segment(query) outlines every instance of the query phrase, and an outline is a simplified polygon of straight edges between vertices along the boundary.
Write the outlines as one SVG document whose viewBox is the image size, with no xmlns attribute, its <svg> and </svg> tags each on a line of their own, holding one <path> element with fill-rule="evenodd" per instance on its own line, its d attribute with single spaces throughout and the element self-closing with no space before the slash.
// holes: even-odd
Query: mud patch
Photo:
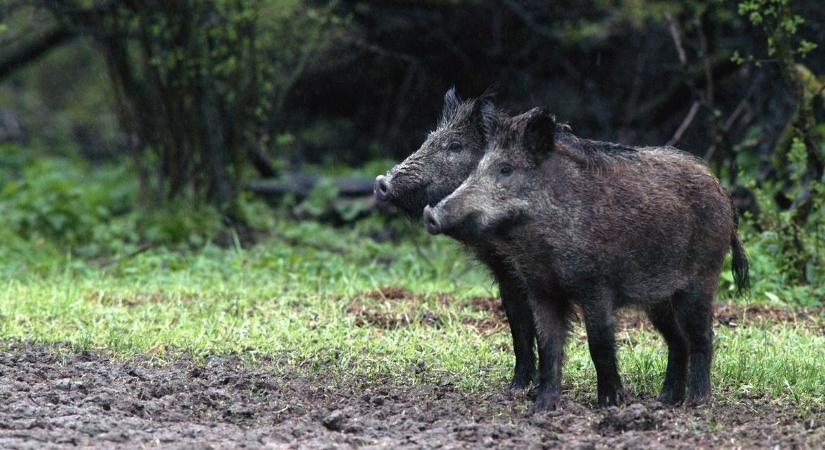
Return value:
<svg viewBox="0 0 825 450">
<path fill-rule="evenodd" d="M 742 305 L 726 304 L 714 306 L 714 315 L 716 323 L 723 326 L 734 327 L 745 325 L 765 326 L 783 323 L 798 325 L 820 334 L 825 334 L 825 307 L 801 308 L 791 308 L 761 304 L 753 305 Z M 468 300 L 468 304 L 475 310 L 488 313 L 491 317 L 484 321 L 497 322 L 506 325 L 507 321 L 500 299 L 493 297 L 473 297 Z M 644 313 L 630 308 L 618 310 L 616 316 L 618 330 L 654 329 Z M 573 322 L 581 322 L 581 313 L 578 308 L 574 308 Z M 486 328 L 495 328 L 491 322 Z"/>
<path fill-rule="evenodd" d="M 414 300 L 419 299 L 422 297 L 404 288 L 391 286 L 384 286 L 372 291 L 368 292 L 364 295 L 368 298 L 375 300 Z"/>
<path fill-rule="evenodd" d="M 798 325 L 821 334 L 825 335 L 825 307 L 803 308 L 787 308 L 761 304 L 755 305 L 717 305 L 715 309 L 715 318 L 719 324 L 729 327 L 735 327 L 743 325 L 755 325 L 760 326 L 783 323 Z"/>
<path fill-rule="evenodd" d="M 485 337 L 498 332 L 507 330 L 507 320 L 494 317 L 481 319 L 469 317 L 463 317 L 462 322 L 475 328 Z"/>
<path fill-rule="evenodd" d="M 367 326 L 390 330 L 406 326 L 412 323 L 417 323 L 427 326 L 440 327 L 442 323 L 441 319 L 437 313 L 426 308 L 425 303 L 426 298 L 400 287 L 383 287 L 349 299 L 346 308 L 346 312 L 353 317 L 355 326 Z"/>
<path fill-rule="evenodd" d="M 478 311 L 484 312 L 503 321 L 506 321 L 506 317 L 502 302 L 499 298 L 493 297 L 473 297 L 466 301 L 470 307 Z"/>
<path fill-rule="evenodd" d="M 396 329 L 415 323 L 426 326 L 439 327 L 443 325 L 443 318 L 428 306 L 428 301 L 438 309 L 442 306 L 448 307 L 456 304 L 456 300 L 450 295 L 442 293 L 429 297 L 411 292 L 403 288 L 386 286 L 351 298 L 347 300 L 346 312 L 354 318 L 354 325 L 362 327 L 366 326 L 389 330 Z M 459 317 L 462 323 L 473 326 L 486 336 L 506 328 L 507 322 L 500 299 L 489 297 L 473 297 L 462 303 L 474 310 L 486 313 L 484 318 L 464 316 Z"/>
<path fill-rule="evenodd" d="M 482 335 L 487 336 L 500 331 L 507 330 L 508 323 L 504 309 L 501 300 L 495 297 L 472 297 L 466 301 L 469 307 L 474 310 L 484 313 L 485 317 L 481 318 L 465 317 L 462 319 L 463 323 L 468 324 L 476 328 Z"/>
<path fill-rule="evenodd" d="M 389 330 L 398 328 L 409 325 L 413 319 L 415 312 L 410 308 L 403 312 L 384 312 L 376 310 L 371 306 L 358 303 L 350 304 L 347 308 L 347 313 L 354 317 L 354 324 L 359 327 L 370 326 Z"/>
<path fill-rule="evenodd" d="M 0 448 L 86 447 L 101 448 L 355 448 L 564 448 L 817 448 L 825 438 L 825 409 L 805 413 L 784 405 L 722 399 L 715 406 L 695 409 L 668 408 L 649 398 L 634 399 L 629 407 L 600 410 L 572 401 L 564 401 L 562 410 L 535 416 L 528 414 L 529 396 L 508 394 L 503 390 L 473 395 L 447 384 L 396 385 L 384 380 L 350 377 L 308 376 L 272 361 L 253 370 L 234 357 L 214 356 L 200 364 L 183 357 L 161 365 L 141 358 L 126 362 L 89 352 L 56 354 L 53 348 L 16 343 L 0 343 Z"/>
<path fill-rule="evenodd" d="M 758 326 L 763 327 L 781 324 L 788 324 L 801 327 L 820 334 L 825 334 L 825 307 L 809 308 L 793 308 L 765 305 L 742 305 L 727 304 L 723 305 L 714 305 L 714 325 L 732 328 L 743 326 Z M 621 331 L 628 331 L 636 329 L 655 330 L 643 312 L 627 308 L 616 312 L 617 329 Z"/>
<path fill-rule="evenodd" d="M 784 323 L 798 325 L 820 334 L 825 334 L 825 307 L 803 308 L 791 308 L 759 304 L 755 305 L 742 305 L 727 304 L 714 306 L 714 313 L 715 321 L 719 326 L 734 327 L 746 325 L 766 326 Z M 481 331 L 490 330 L 496 331 L 500 329 L 506 328 L 507 320 L 501 301 L 495 297 L 473 297 L 467 300 L 467 304 L 474 310 L 486 313 L 490 317 L 483 319 L 469 319 L 464 321 L 478 327 Z M 624 331 L 643 329 L 650 331 L 655 330 L 643 312 L 628 308 L 616 311 L 617 330 Z M 581 313 L 578 308 L 574 308 L 572 321 L 581 323 Z"/>
<path fill-rule="evenodd" d="M 437 314 L 425 307 L 428 297 L 410 291 L 402 287 L 385 286 L 354 297 L 347 307 L 347 312 L 355 317 L 355 324 L 359 326 L 370 326 L 386 329 L 394 329 L 418 322 L 428 325 L 438 326 L 442 323 Z M 784 323 L 799 325 L 820 335 L 825 335 L 825 307 L 803 308 L 790 308 L 766 305 L 739 305 L 728 304 L 714 306 L 715 324 L 732 328 L 745 325 L 766 326 Z M 464 316 L 460 318 L 462 322 L 476 328 L 484 336 L 508 329 L 508 325 L 506 315 L 500 299 L 496 297 L 473 297 L 460 301 L 448 294 L 442 293 L 434 295 L 435 303 L 443 305 L 463 304 L 470 309 L 484 314 L 483 318 Z M 628 308 L 616 312 L 617 331 L 629 331 L 641 329 L 653 332 L 654 328 L 643 312 Z M 581 312 L 575 307 L 572 319 L 574 323 L 581 323 Z"/>
</svg>

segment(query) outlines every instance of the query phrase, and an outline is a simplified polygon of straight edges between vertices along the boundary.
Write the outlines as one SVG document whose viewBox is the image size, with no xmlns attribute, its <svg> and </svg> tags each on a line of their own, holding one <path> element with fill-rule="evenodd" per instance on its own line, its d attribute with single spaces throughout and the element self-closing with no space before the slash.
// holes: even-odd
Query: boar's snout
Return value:
<svg viewBox="0 0 825 450">
<path fill-rule="evenodd" d="M 380 175 L 376 177 L 374 184 L 374 194 L 376 198 L 380 201 L 385 201 L 389 200 L 390 194 L 390 179 L 384 175 Z"/>
<path fill-rule="evenodd" d="M 424 222 L 427 230 L 430 234 L 440 234 L 442 231 L 442 226 L 438 216 L 437 209 L 427 205 L 424 210 L 423 217 Z"/>
</svg>

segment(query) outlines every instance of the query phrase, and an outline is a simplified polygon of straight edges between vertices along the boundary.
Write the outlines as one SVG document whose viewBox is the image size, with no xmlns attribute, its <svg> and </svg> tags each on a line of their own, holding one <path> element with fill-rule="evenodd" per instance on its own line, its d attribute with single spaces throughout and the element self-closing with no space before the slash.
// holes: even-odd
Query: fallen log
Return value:
<svg viewBox="0 0 825 450">
<path fill-rule="evenodd" d="M 253 181 L 247 184 L 246 190 L 262 196 L 275 197 L 291 194 L 300 200 L 308 196 L 317 183 L 327 177 L 303 173 L 288 173 L 283 175 L 278 179 L 262 179 Z M 352 198 L 358 197 L 372 196 L 374 179 L 365 177 L 334 177 L 330 178 L 338 190 L 338 197 Z"/>
</svg>

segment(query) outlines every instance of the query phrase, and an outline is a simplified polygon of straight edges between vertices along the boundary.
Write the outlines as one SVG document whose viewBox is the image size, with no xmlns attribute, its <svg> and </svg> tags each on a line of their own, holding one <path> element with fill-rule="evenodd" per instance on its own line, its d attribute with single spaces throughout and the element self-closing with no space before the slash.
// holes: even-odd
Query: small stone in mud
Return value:
<svg viewBox="0 0 825 450">
<path fill-rule="evenodd" d="M 254 412 L 250 409 L 246 407 L 242 406 L 233 406 L 223 411 L 223 417 L 226 419 L 250 419 L 254 417 Z"/>
<path fill-rule="evenodd" d="M 344 415 L 340 410 L 336 410 L 323 418 L 322 423 L 326 428 L 332 431 L 340 431 L 342 428 L 344 420 Z"/>
<path fill-rule="evenodd" d="M 73 384 L 72 380 L 63 378 L 65 379 L 60 379 L 56 381 L 53 385 L 55 389 L 63 390 L 67 391 L 72 389 L 73 388 Z"/>
</svg>

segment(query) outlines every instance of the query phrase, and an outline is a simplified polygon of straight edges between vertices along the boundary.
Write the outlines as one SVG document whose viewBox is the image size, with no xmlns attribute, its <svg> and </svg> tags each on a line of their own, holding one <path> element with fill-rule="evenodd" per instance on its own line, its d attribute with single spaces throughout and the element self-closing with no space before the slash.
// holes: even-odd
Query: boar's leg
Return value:
<svg viewBox="0 0 825 450">
<path fill-rule="evenodd" d="M 679 322 L 689 341 L 689 359 L 687 397 L 687 404 L 694 405 L 706 402 L 710 396 L 710 371 L 712 356 L 712 340 L 713 336 L 712 323 L 712 311 L 713 289 L 706 289 L 696 286 L 689 286 L 685 290 L 677 292 L 674 298 L 674 308 Z"/>
<path fill-rule="evenodd" d="M 659 398 L 662 403 L 674 405 L 684 400 L 686 385 L 689 346 L 687 339 L 676 318 L 671 300 L 667 299 L 656 304 L 648 309 L 647 314 L 654 326 L 662 335 L 668 346 L 668 359 L 664 382 Z"/>
<path fill-rule="evenodd" d="M 506 271 L 495 271 L 495 276 L 498 281 L 501 298 L 508 320 L 512 337 L 515 356 L 515 365 L 513 378 L 509 386 L 510 389 L 523 389 L 528 387 L 536 371 L 535 349 L 535 331 L 532 313 L 526 297 L 525 288 Z"/>
<path fill-rule="evenodd" d="M 564 301 L 531 291 L 528 295 L 529 302 L 534 318 L 539 359 L 538 394 L 533 406 L 533 413 L 556 409 L 560 402 L 563 354 L 568 325 L 569 305 Z"/>
<path fill-rule="evenodd" d="M 581 303 L 587 335 L 589 351 L 597 373 L 597 406 L 602 407 L 622 404 L 624 400 L 624 392 L 616 358 L 616 351 L 613 309 L 613 294 L 605 291 L 593 290 Z"/>
</svg>

